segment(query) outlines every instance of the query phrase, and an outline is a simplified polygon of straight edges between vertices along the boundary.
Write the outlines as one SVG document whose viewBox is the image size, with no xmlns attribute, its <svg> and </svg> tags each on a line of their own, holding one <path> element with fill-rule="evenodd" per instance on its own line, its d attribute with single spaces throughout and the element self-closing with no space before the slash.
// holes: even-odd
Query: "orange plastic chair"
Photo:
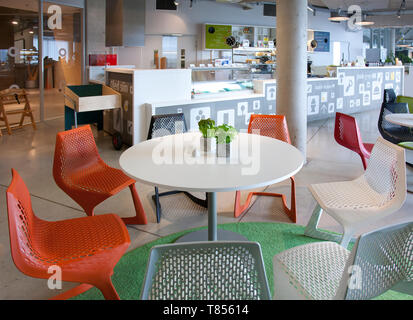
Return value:
<svg viewBox="0 0 413 320">
<path fill-rule="evenodd" d="M 94 215 L 94 208 L 99 204 L 108 198 L 116 194 L 128 186 L 131 191 L 136 213 L 135 217 L 121 218 L 127 224 L 147 224 L 147 219 L 138 194 L 135 187 L 135 181 L 123 173 L 121 170 L 110 167 L 100 158 L 90 126 L 86 125 L 81 127 L 66 131 L 57 134 L 54 158 L 53 173 L 54 178 L 57 185 L 85 210 L 86 214 L 90 216 Z"/>
<path fill-rule="evenodd" d="M 281 115 L 251 115 L 251 116 L 248 128 L 248 133 L 252 134 L 257 133 L 261 135 L 274 138 L 291 144 L 289 133 L 285 116 Z M 234 212 L 234 217 L 238 217 L 248 209 L 253 196 L 263 196 L 280 197 L 282 198 L 283 206 L 285 212 L 292 222 L 296 223 L 296 198 L 295 181 L 294 177 L 291 177 L 291 204 L 290 209 L 287 204 L 285 195 L 276 193 L 258 192 L 250 192 L 244 205 L 240 204 L 241 196 L 240 190 L 236 192 Z"/>
<path fill-rule="evenodd" d="M 18 173 L 12 168 L 12 181 L 6 192 L 8 212 L 9 229 L 11 252 L 14 263 L 21 272 L 34 278 L 49 279 L 52 274 L 47 272 L 51 266 L 59 266 L 61 270 L 62 281 L 77 282 L 82 284 L 52 299 L 66 299 L 79 294 L 95 286 L 101 291 L 106 299 L 120 299 L 112 283 L 111 278 L 115 266 L 130 244 L 129 234 L 122 220 L 116 214 L 108 214 L 91 217 L 86 217 L 54 222 L 45 221 L 38 218 L 33 212 L 29 192 L 24 182 Z"/>
</svg>

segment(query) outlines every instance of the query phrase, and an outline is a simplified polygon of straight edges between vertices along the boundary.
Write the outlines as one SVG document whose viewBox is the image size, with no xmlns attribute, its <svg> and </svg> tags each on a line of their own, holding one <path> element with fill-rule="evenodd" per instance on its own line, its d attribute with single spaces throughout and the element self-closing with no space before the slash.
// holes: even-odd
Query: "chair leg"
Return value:
<svg viewBox="0 0 413 320">
<path fill-rule="evenodd" d="M 244 205 L 240 205 L 240 192 L 238 191 L 236 192 L 235 203 L 234 213 L 234 217 L 238 217 L 245 212 L 248 208 L 252 199 L 252 196 L 260 196 L 281 197 L 282 200 L 284 211 L 292 222 L 296 223 L 296 200 L 295 181 L 294 177 L 291 177 L 291 204 L 289 209 L 287 204 L 285 195 L 281 194 L 274 193 L 260 192 L 253 192 L 249 193 L 248 197 Z"/>
<path fill-rule="evenodd" d="M 188 192 L 184 192 L 185 195 L 192 201 L 200 206 L 205 207 L 203 208 L 208 208 L 208 193 L 206 193 L 206 197 L 205 200 L 201 199 L 198 198 Z"/>
<path fill-rule="evenodd" d="M 101 291 L 103 295 L 106 300 L 120 300 L 120 298 L 117 292 L 116 291 L 115 287 L 114 287 L 110 277 L 108 279 L 104 280 L 103 280 L 98 284 L 96 284 L 96 287 Z"/>
<path fill-rule="evenodd" d="M 29 102 L 27 101 L 28 114 L 31 120 L 32 126 L 35 131 L 36 129 L 36 125 L 33 114 L 31 107 Z M 27 100 L 27 97 L 26 98 Z"/>
<path fill-rule="evenodd" d="M 2 119 L 4 122 L 7 129 L 8 134 L 11 135 L 12 133 L 12 132 L 8 119 L 5 108 L 3 107 L 5 106 L 1 106 L 0 114 L 2 114 Z"/>
<path fill-rule="evenodd" d="M 314 210 L 311 217 L 309 222 L 306 227 L 305 230 L 304 234 L 307 236 L 312 238 L 325 240 L 329 241 L 340 242 L 341 238 L 341 235 L 319 231 L 317 228 L 323 210 L 319 204 L 317 202 L 317 205 Z"/>
<path fill-rule="evenodd" d="M 138 224 L 143 225 L 147 224 L 147 218 L 141 202 L 134 183 L 129 186 L 134 204 L 136 215 L 133 217 L 122 218 L 123 222 L 126 224 Z"/>
<path fill-rule="evenodd" d="M 243 214 L 249 207 L 252 197 L 255 194 L 252 192 L 250 192 L 244 205 L 241 205 L 241 193 L 240 191 L 236 191 L 234 209 L 234 217 L 236 218 Z"/>
<path fill-rule="evenodd" d="M 355 241 L 352 236 L 353 236 L 354 232 L 353 230 L 347 229 L 347 230 L 345 229 L 342 237 L 340 243 L 340 245 L 347 249 L 350 242 Z"/>
<path fill-rule="evenodd" d="M 361 158 L 364 170 L 368 169 L 367 168 L 367 160 L 365 156 L 361 154 L 359 154 Z"/>
<path fill-rule="evenodd" d="M 159 199 L 159 191 L 158 187 L 155 187 L 155 193 L 152 197 L 155 203 L 156 209 L 156 213 L 157 223 L 160 223 L 161 215 L 162 214 L 161 207 Z"/>
</svg>

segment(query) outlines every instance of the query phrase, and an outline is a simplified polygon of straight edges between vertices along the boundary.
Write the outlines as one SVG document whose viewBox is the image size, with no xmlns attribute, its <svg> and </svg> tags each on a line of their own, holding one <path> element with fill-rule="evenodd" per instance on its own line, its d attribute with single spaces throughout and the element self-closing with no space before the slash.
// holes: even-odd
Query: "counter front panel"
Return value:
<svg viewBox="0 0 413 320">
<path fill-rule="evenodd" d="M 198 130 L 198 121 L 202 119 L 213 118 L 218 126 L 225 123 L 233 126 L 238 129 L 247 129 L 251 114 L 276 114 L 275 104 L 276 100 L 276 85 L 274 81 L 266 84 L 263 95 L 255 95 L 251 94 L 251 98 L 247 96 L 237 99 L 235 95 L 233 100 L 223 100 L 203 102 L 202 99 L 193 99 L 191 104 L 166 106 L 158 106 L 155 104 L 148 104 L 148 116 L 153 115 L 169 114 L 174 113 L 184 113 L 187 124 L 188 130 Z"/>
</svg>

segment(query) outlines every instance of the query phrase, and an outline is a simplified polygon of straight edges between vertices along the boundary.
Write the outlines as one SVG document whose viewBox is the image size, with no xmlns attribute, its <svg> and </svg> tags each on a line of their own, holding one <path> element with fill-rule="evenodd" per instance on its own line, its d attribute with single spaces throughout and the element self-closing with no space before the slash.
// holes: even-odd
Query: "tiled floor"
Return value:
<svg viewBox="0 0 413 320">
<path fill-rule="evenodd" d="M 59 293 L 48 289 L 46 280 L 33 279 L 20 273 L 13 264 L 10 253 L 5 191 L 11 180 L 10 167 L 18 170 L 31 192 L 34 211 L 41 218 L 48 220 L 57 220 L 85 216 L 79 206 L 57 187 L 53 179 L 52 170 L 55 136 L 64 127 L 63 118 L 38 123 L 38 130 L 34 132 L 30 126 L 16 131 L 12 136 L 3 135 L 0 139 L 0 299 L 43 299 L 51 297 Z M 308 184 L 353 179 L 363 173 L 361 161 L 358 155 L 338 145 L 333 138 L 334 120 L 311 122 L 308 128 L 308 156 L 306 165 L 296 176 L 297 194 L 298 224 L 305 225 L 308 221 L 316 202 L 307 189 Z M 128 226 L 132 244 L 130 250 L 163 236 L 193 227 L 204 226 L 208 223 L 205 209 L 194 207 L 190 210 L 191 203 L 182 195 L 162 199 L 164 214 L 160 224 L 156 223 L 154 208 L 151 198 L 154 188 L 137 183 L 137 188 L 149 221 L 146 226 Z M 234 193 L 223 193 L 218 195 L 218 223 L 256 221 L 289 222 L 282 211 L 280 199 L 262 197 L 255 201 L 247 213 L 237 219 L 233 218 Z M 96 214 L 113 212 L 123 216 L 132 215 L 134 209 L 129 190 L 127 189 L 97 207 Z M 379 135 L 377 128 L 378 110 L 356 115 L 361 131 L 364 142 L 374 142 Z M 101 156 L 110 166 L 119 167 L 118 160 L 121 153 L 112 148 L 110 136 L 95 132 L 95 136 Z M 413 220 L 411 211 L 413 204 L 413 194 L 408 194 L 406 203 L 399 212 L 363 231 L 367 231 L 387 224 Z M 326 215 L 322 215 L 321 227 L 336 231 L 342 231 L 337 223 Z M 289 194 L 289 181 L 271 186 L 267 190 Z M 65 283 L 63 289 L 71 288 L 72 284 Z M 243 192 L 244 198 L 247 193 Z"/>
</svg>

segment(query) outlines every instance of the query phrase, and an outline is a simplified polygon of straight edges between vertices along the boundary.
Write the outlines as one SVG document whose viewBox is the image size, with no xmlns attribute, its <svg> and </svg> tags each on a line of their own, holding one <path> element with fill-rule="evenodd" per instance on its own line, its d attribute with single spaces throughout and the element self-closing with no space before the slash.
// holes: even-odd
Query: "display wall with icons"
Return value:
<svg viewBox="0 0 413 320">
<path fill-rule="evenodd" d="M 307 89 L 308 98 L 307 105 L 307 109 L 308 121 L 318 120 L 334 116 L 335 112 L 340 112 L 348 114 L 375 109 L 379 111 L 383 100 L 384 89 L 390 88 L 395 90 L 396 95 L 402 95 L 404 91 L 404 67 L 378 67 L 364 68 L 350 67 L 348 68 L 337 68 L 337 78 L 314 79 L 308 80 Z"/>
<path fill-rule="evenodd" d="M 398 96 L 404 93 L 404 68 L 400 67 L 354 68 L 337 68 L 337 78 L 312 78 L 307 81 L 307 107 L 307 118 L 309 122 L 334 117 L 336 112 L 350 114 L 370 110 L 375 110 L 379 112 L 383 99 L 384 89 L 393 88 Z M 259 98 L 239 99 L 202 103 L 194 101 L 192 104 L 156 107 L 151 108 L 152 114 L 184 113 L 186 118 L 188 128 L 196 129 L 198 120 L 205 118 L 212 118 L 218 123 L 228 123 L 240 130 L 248 128 L 249 119 L 251 114 L 276 114 L 276 81 L 267 84 L 264 89 L 265 97 Z"/>
<path fill-rule="evenodd" d="M 276 88 L 275 81 L 264 84 L 264 96 L 238 99 L 206 102 L 203 103 L 194 101 L 190 104 L 156 107 L 156 105 L 146 105 L 150 109 L 149 114 L 154 115 L 158 115 L 176 113 L 184 113 L 188 130 L 198 130 L 198 122 L 203 119 L 212 118 L 218 126 L 225 123 L 231 125 L 240 130 L 247 130 L 251 114 L 276 114 L 275 104 L 276 102 Z"/>
</svg>

